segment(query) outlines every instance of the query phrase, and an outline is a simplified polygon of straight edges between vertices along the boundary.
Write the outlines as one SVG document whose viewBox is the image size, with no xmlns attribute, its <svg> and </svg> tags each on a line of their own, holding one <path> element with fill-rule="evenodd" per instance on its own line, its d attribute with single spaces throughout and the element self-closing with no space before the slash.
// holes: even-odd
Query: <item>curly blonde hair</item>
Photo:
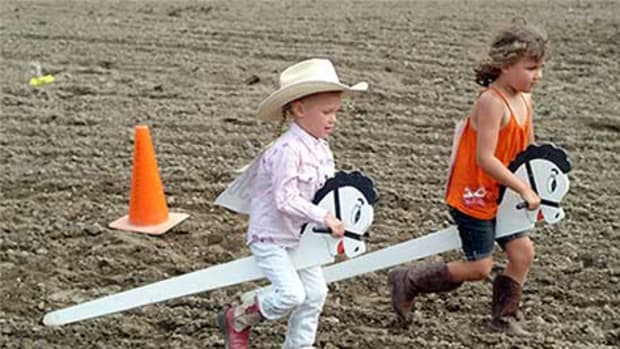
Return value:
<svg viewBox="0 0 620 349">
<path fill-rule="evenodd" d="M 528 24 L 523 20 L 519 21 L 513 20 L 513 24 L 499 31 L 492 41 L 488 53 L 480 61 L 475 70 L 475 82 L 482 86 L 487 87 L 500 76 L 502 67 L 510 66 L 516 63 L 524 57 L 531 58 L 537 61 L 542 59 L 547 60 L 550 58 L 550 49 L 546 33 L 532 25 Z"/>
</svg>

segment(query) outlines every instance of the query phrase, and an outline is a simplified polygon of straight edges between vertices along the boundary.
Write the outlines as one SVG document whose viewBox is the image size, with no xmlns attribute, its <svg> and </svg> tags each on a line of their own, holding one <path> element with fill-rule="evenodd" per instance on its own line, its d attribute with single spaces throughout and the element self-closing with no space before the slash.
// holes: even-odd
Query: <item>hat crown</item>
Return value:
<svg viewBox="0 0 620 349">
<path fill-rule="evenodd" d="M 340 82 L 333 64 L 327 59 L 308 59 L 310 60 L 303 61 L 292 66 L 283 71 L 280 75 L 280 89 L 290 85 L 302 82 L 313 81 L 320 81 L 336 83 L 340 84 Z"/>
<path fill-rule="evenodd" d="M 283 119 L 283 108 L 286 104 L 306 96 L 318 93 L 327 92 L 341 92 L 343 98 L 354 92 L 365 91 L 369 85 L 365 82 L 360 82 L 352 86 L 345 85 L 340 82 L 335 69 L 330 60 L 323 58 L 313 58 L 295 64 L 284 70 L 279 77 L 280 87 L 264 100 L 260 103 L 257 113 L 258 118 L 265 121 L 277 121 Z"/>
</svg>

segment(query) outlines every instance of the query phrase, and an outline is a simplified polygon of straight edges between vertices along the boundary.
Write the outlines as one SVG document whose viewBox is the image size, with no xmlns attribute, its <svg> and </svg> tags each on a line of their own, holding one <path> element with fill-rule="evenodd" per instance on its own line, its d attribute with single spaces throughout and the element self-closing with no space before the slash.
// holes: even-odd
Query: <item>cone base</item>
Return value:
<svg viewBox="0 0 620 349">
<path fill-rule="evenodd" d="M 148 234 L 153 235 L 159 235 L 163 234 L 170 229 L 184 220 L 189 217 L 189 214 L 181 213 L 174 213 L 170 212 L 168 215 L 168 220 L 164 222 L 157 225 L 134 225 L 129 222 L 129 216 L 127 215 L 109 224 L 110 228 L 126 231 L 136 232 Z"/>
</svg>

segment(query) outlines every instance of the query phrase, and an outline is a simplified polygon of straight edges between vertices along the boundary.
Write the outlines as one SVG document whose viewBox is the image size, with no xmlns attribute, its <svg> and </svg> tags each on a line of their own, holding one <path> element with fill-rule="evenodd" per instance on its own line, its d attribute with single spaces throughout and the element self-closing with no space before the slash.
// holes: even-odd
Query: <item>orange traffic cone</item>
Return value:
<svg viewBox="0 0 620 349">
<path fill-rule="evenodd" d="M 160 178 L 156 159 L 148 127 L 144 125 L 135 126 L 135 137 L 131 191 L 129 203 L 129 214 L 113 222 L 109 226 L 115 229 L 158 235 L 162 234 L 188 217 L 188 214 L 180 213 L 169 213 Z"/>
</svg>

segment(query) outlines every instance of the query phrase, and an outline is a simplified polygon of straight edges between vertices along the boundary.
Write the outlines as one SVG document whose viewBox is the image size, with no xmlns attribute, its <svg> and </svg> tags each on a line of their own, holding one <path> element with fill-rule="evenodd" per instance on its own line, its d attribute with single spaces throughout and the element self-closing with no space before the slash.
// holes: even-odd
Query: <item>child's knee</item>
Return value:
<svg viewBox="0 0 620 349">
<path fill-rule="evenodd" d="M 529 267 L 532 263 L 534 259 L 535 255 L 535 251 L 533 243 L 528 239 L 524 239 L 521 241 L 516 241 L 508 246 L 510 247 L 507 251 L 509 261 L 515 265 L 523 267 Z"/>
<path fill-rule="evenodd" d="M 305 302 L 306 298 L 306 293 L 303 287 L 298 288 L 290 288 L 282 292 L 280 297 L 281 299 L 281 303 L 285 308 L 290 309 L 297 307 Z"/>
<path fill-rule="evenodd" d="M 493 259 L 489 257 L 478 261 L 471 262 L 470 273 L 471 271 L 471 278 L 475 280 L 481 280 L 487 277 L 491 272 L 494 265 Z"/>
<path fill-rule="evenodd" d="M 525 261 L 527 261 L 528 264 L 531 264 L 533 262 L 535 255 L 535 249 L 533 243 L 530 241 L 527 246 L 524 250 L 523 252 Z"/>
<path fill-rule="evenodd" d="M 306 301 L 315 304 L 322 304 L 324 303 L 328 293 L 328 289 L 327 285 L 323 283 L 324 284 L 318 284 L 306 289 Z"/>
<path fill-rule="evenodd" d="M 510 261 L 517 265 L 525 267 L 529 267 L 532 263 L 534 259 L 535 253 L 533 246 L 522 250 L 512 256 L 511 255 Z"/>
</svg>

